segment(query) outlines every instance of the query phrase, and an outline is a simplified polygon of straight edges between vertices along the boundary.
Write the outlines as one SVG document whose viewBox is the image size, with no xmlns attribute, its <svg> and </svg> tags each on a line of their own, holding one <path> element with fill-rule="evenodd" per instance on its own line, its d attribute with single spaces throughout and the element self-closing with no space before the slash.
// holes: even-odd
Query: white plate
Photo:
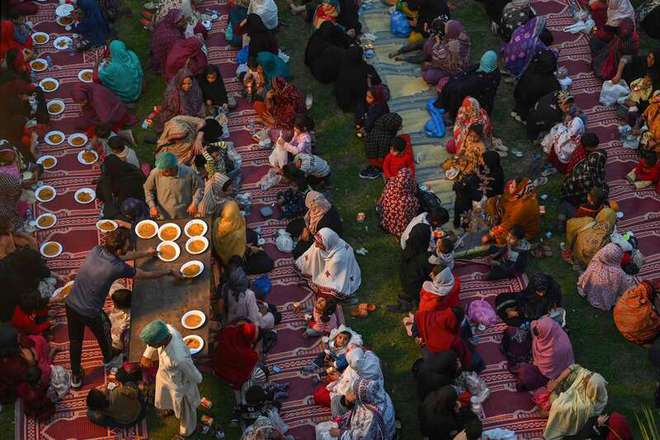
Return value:
<svg viewBox="0 0 660 440">
<path fill-rule="evenodd" d="M 43 203 L 48 202 L 52 200 L 56 197 L 57 193 L 54 187 L 53 187 L 49 185 L 44 185 L 40 187 L 35 191 L 35 195 L 37 199 L 37 200 Z M 41 197 L 41 193 L 43 189 L 44 188 L 48 188 L 52 190 L 53 194 L 52 198 L 48 199 Z"/>
<path fill-rule="evenodd" d="M 184 278 L 194 278 L 202 274 L 204 270 L 204 265 L 201 261 L 197 260 L 193 260 L 183 264 L 180 269 L 180 273 L 182 274 Z M 193 276 L 188 276 L 183 273 L 183 270 L 188 267 L 192 266 L 194 265 L 199 266 L 201 270 L 195 275 Z"/>
<path fill-rule="evenodd" d="M 56 8 L 55 13 L 57 17 L 62 17 L 69 16 L 74 9 L 75 9 L 73 5 L 64 3 L 60 5 Z"/>
<path fill-rule="evenodd" d="M 65 109 L 65 105 L 64 101 L 59 99 L 55 99 L 47 102 L 47 106 L 48 112 L 50 115 L 55 116 L 59 115 L 63 113 Z M 61 108 L 58 112 L 52 112 L 50 108 L 51 103 L 52 104 L 60 104 Z"/>
<path fill-rule="evenodd" d="M 169 262 L 174 261 L 180 256 L 180 249 L 178 245 L 175 242 L 171 241 L 164 241 L 160 243 L 159 243 L 156 249 L 157 253 L 161 248 L 163 245 L 168 244 L 174 246 L 176 252 L 175 253 L 175 257 L 169 260 L 163 258 L 159 253 L 158 254 L 159 259 L 161 259 L 161 261 Z"/>
<path fill-rule="evenodd" d="M 199 224 L 203 226 L 203 230 L 202 234 L 199 234 L 199 236 L 204 236 L 208 230 L 208 226 L 205 221 L 204 221 L 200 219 L 193 219 L 188 222 L 184 227 L 184 234 L 190 238 L 194 237 L 188 231 L 189 227 L 196 224 Z"/>
<path fill-rule="evenodd" d="M 53 45 L 56 50 L 66 50 L 72 47 L 73 45 L 73 41 L 71 37 L 65 36 L 59 36 L 53 41 Z"/>
<path fill-rule="evenodd" d="M 40 89 L 41 88 L 44 92 L 45 93 L 51 93 L 57 91 L 60 85 L 59 81 L 54 78 L 48 77 L 49 78 L 45 78 L 39 82 Z M 55 87 L 51 90 L 46 90 L 45 86 L 44 88 L 44 83 L 48 81 L 55 83 Z"/>
<path fill-rule="evenodd" d="M 207 250 L 209 246 L 209 242 L 207 238 L 203 236 L 199 236 L 197 237 L 192 237 L 188 239 L 185 245 L 186 250 L 189 254 L 193 255 L 197 255 L 202 253 L 206 251 Z M 204 242 L 204 246 L 203 250 L 195 252 L 191 251 L 189 247 L 190 245 L 193 241 L 202 241 Z"/>
<path fill-rule="evenodd" d="M 619 210 L 616 214 L 617 219 L 622 219 L 624 216 L 624 212 L 620 211 Z"/>
<path fill-rule="evenodd" d="M 56 23 L 61 26 L 64 27 L 72 26 L 75 22 L 75 20 L 71 17 L 57 17 L 56 19 Z M 65 22 L 64 20 L 68 19 L 66 18 L 70 18 L 70 22 Z"/>
<path fill-rule="evenodd" d="M 73 286 L 74 282 L 73 280 L 72 280 L 60 287 L 55 290 L 50 298 L 51 301 L 56 300 L 68 286 Z"/>
<path fill-rule="evenodd" d="M 62 253 L 63 249 L 62 245 L 60 243 L 53 241 L 47 241 L 49 242 L 44 242 L 40 247 L 40 254 L 46 258 L 54 258 L 58 256 Z M 56 254 L 52 255 L 47 255 L 44 253 L 44 249 L 49 243 L 53 243 L 57 245 L 59 250 L 58 250 Z"/>
<path fill-rule="evenodd" d="M 48 68 L 48 61 L 42 58 L 37 58 L 29 62 L 31 70 L 35 72 L 42 72 L 47 70 Z M 44 65 L 43 66 L 42 68 L 35 68 L 34 65 L 38 62 Z"/>
<path fill-rule="evenodd" d="M 158 232 L 158 225 L 155 221 L 151 220 L 143 220 L 139 222 L 138 222 L 136 226 L 135 227 L 136 235 L 141 238 L 144 239 L 149 239 L 155 236 Z M 140 234 L 139 229 L 140 225 L 144 224 L 148 224 L 146 223 L 153 225 L 154 229 L 154 233 L 148 236 L 142 235 Z"/>
<path fill-rule="evenodd" d="M 91 150 L 82 150 L 78 152 L 77 158 L 80 163 L 84 165 L 91 165 L 97 162 L 99 157 L 98 158 L 98 154 L 95 151 Z M 83 156 L 84 152 L 85 154 L 86 152 L 90 153 L 94 155 L 94 159 L 90 162 L 86 162 Z"/>
<path fill-rule="evenodd" d="M 115 221 L 107 219 L 103 219 L 98 221 L 97 221 L 96 225 L 97 229 L 103 233 L 108 233 L 113 231 L 117 229 L 118 225 Z M 113 228 L 108 230 L 104 229 L 100 227 L 102 223 L 107 223 L 111 224 Z"/>
<path fill-rule="evenodd" d="M 83 82 L 86 83 L 92 83 L 93 81 L 93 77 L 89 80 L 85 80 L 83 77 L 83 74 L 87 72 L 91 72 L 93 76 L 93 71 L 92 69 L 84 69 L 78 72 L 78 79 Z"/>
<path fill-rule="evenodd" d="M 37 217 L 36 221 L 35 219 L 35 224 L 38 229 L 44 230 L 49 229 L 55 226 L 57 222 L 57 218 L 54 214 L 48 213 L 44 213 Z M 49 217 L 53 219 L 53 223 L 49 226 L 41 226 L 38 219 L 45 218 Z"/>
<path fill-rule="evenodd" d="M 81 188 L 74 193 L 74 199 L 77 203 L 84 204 L 88 204 L 94 201 L 96 197 L 96 194 L 94 190 L 90 188 Z M 91 195 L 92 196 L 90 200 L 85 202 L 82 202 L 78 200 L 78 195 L 82 193 L 87 193 Z"/>
<path fill-rule="evenodd" d="M 198 348 L 193 349 L 189 349 L 192 356 L 198 353 L 203 350 L 204 346 L 204 341 L 200 336 L 196 335 L 188 335 L 183 338 L 184 343 L 189 340 L 193 339 L 197 340 L 200 344 Z"/>
<path fill-rule="evenodd" d="M 166 223 L 162 225 L 161 225 L 158 231 L 158 236 L 161 240 L 166 241 L 176 241 L 181 235 L 181 229 L 177 224 L 173 223 Z M 172 227 L 176 228 L 177 232 L 177 233 L 175 237 L 170 239 L 166 239 L 162 237 L 162 233 L 163 231 L 166 227 Z"/>
<path fill-rule="evenodd" d="M 35 45 L 42 45 L 47 44 L 50 39 L 50 35 L 44 32 L 35 32 L 31 35 L 32 41 Z M 41 42 L 37 42 L 35 37 L 37 37 L 38 36 L 44 36 L 46 37 L 45 41 Z"/>
<path fill-rule="evenodd" d="M 49 132 L 43 137 L 45 141 L 48 145 L 55 146 L 62 144 L 66 138 L 65 134 L 61 131 L 57 130 L 54 130 Z M 59 135 L 61 139 L 58 143 L 50 139 L 52 135 Z"/>
<path fill-rule="evenodd" d="M 202 311 L 198 310 L 191 310 L 187 312 L 181 317 L 181 324 L 184 328 L 192 330 L 198 329 L 204 325 L 206 321 L 206 317 L 204 313 Z M 201 318 L 201 322 L 198 325 L 194 326 L 190 326 L 186 324 L 186 318 L 193 315 L 197 316 Z"/>
<path fill-rule="evenodd" d="M 46 159 L 53 159 L 54 161 L 53 165 L 52 165 L 48 167 L 44 166 L 44 169 L 47 170 L 54 168 L 57 164 L 58 162 L 57 158 L 51 155 L 45 155 L 36 160 L 37 164 L 43 164 Z"/>
<path fill-rule="evenodd" d="M 87 144 L 88 140 L 88 136 L 83 133 L 74 133 L 69 136 L 67 140 L 68 144 L 72 146 L 73 147 L 82 147 Z M 76 143 L 73 142 L 77 139 L 82 139 L 82 142 Z"/>
</svg>

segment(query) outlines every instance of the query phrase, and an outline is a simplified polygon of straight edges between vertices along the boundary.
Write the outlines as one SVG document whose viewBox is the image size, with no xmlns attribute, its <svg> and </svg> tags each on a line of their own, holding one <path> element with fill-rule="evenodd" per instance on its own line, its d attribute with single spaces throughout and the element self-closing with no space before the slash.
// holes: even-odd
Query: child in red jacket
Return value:
<svg viewBox="0 0 660 440">
<path fill-rule="evenodd" d="M 409 135 L 402 135 L 394 138 L 389 152 L 384 159 L 383 166 L 383 174 L 386 180 L 397 175 L 398 171 L 403 168 L 408 167 L 411 171 L 413 178 L 415 177 L 415 170 L 411 143 Z"/>
</svg>

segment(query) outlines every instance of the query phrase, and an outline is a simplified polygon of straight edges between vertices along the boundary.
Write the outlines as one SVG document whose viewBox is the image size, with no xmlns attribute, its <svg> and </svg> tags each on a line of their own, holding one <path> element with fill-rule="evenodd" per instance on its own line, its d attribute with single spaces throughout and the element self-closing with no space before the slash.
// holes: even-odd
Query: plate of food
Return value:
<svg viewBox="0 0 660 440">
<path fill-rule="evenodd" d="M 63 249 L 62 245 L 60 243 L 53 241 L 48 241 L 43 243 L 40 247 L 40 251 L 41 255 L 47 258 L 53 258 L 58 256 L 62 253 Z"/>
<path fill-rule="evenodd" d="M 52 116 L 56 116 L 61 114 L 65 111 L 65 106 L 64 101 L 63 101 L 59 99 L 55 99 L 55 100 L 48 101 L 47 106 L 48 113 Z"/>
<path fill-rule="evenodd" d="M 158 237 L 163 241 L 175 241 L 180 237 L 181 233 L 181 229 L 177 224 L 173 223 L 166 223 L 161 225 L 158 231 Z"/>
<path fill-rule="evenodd" d="M 204 340 L 200 336 L 196 335 L 188 335 L 183 338 L 184 342 L 190 351 L 191 355 L 194 355 L 200 352 L 204 347 Z"/>
<path fill-rule="evenodd" d="M 30 66 L 32 71 L 37 72 L 42 72 L 48 69 L 48 61 L 42 58 L 36 58 L 30 62 Z"/>
<path fill-rule="evenodd" d="M 152 220 L 143 220 L 138 222 L 135 229 L 137 236 L 143 239 L 149 239 L 155 236 L 158 232 L 158 226 L 156 222 Z"/>
<path fill-rule="evenodd" d="M 180 271 L 184 278 L 192 278 L 196 277 L 202 273 L 204 269 L 204 265 L 201 261 L 197 260 L 193 260 L 183 264 L 180 269 Z"/>
<path fill-rule="evenodd" d="M 77 147 L 81 147 L 85 145 L 88 141 L 88 136 L 83 133 L 74 133 L 69 136 L 67 142 L 72 146 Z"/>
<path fill-rule="evenodd" d="M 180 254 L 180 249 L 178 245 L 174 242 L 170 241 L 164 241 L 158 244 L 156 249 L 158 256 L 162 261 L 169 262 L 176 260 Z"/>
<path fill-rule="evenodd" d="M 73 11 L 76 8 L 71 4 L 65 3 L 60 5 L 56 8 L 55 13 L 57 17 L 65 17 L 70 16 Z"/>
<path fill-rule="evenodd" d="M 48 202 L 54 199 L 56 195 L 56 191 L 55 188 L 49 185 L 43 185 L 36 190 L 35 195 L 38 201 L 43 202 Z"/>
<path fill-rule="evenodd" d="M 50 213 L 44 213 L 37 217 L 36 224 L 37 228 L 44 230 L 52 227 L 57 223 L 57 218 L 54 214 Z"/>
<path fill-rule="evenodd" d="M 93 70 L 91 69 L 84 69 L 78 72 L 78 79 L 83 82 L 88 83 L 94 82 L 93 81 Z"/>
<path fill-rule="evenodd" d="M 64 27 L 71 26 L 74 22 L 74 18 L 71 16 L 62 16 L 64 17 L 59 17 L 56 19 L 56 23 L 61 26 Z"/>
<path fill-rule="evenodd" d="M 43 45 L 47 43 L 50 39 L 50 35 L 44 32 L 34 32 L 31 36 L 32 40 L 35 45 Z"/>
<path fill-rule="evenodd" d="M 49 77 L 44 79 L 39 82 L 39 83 L 40 88 L 46 93 L 48 93 L 56 91 L 59 87 L 59 81 L 54 78 Z"/>
<path fill-rule="evenodd" d="M 82 204 L 86 204 L 90 203 L 94 201 L 96 197 L 95 191 L 90 188 L 81 188 L 74 193 L 74 198 L 77 202 Z"/>
<path fill-rule="evenodd" d="M 190 254 L 195 255 L 200 254 L 204 252 L 208 249 L 209 243 L 208 239 L 203 236 L 198 236 L 196 237 L 192 237 L 188 239 L 185 245 L 186 251 Z"/>
<path fill-rule="evenodd" d="M 45 171 L 53 168 L 57 165 L 58 161 L 57 158 L 51 155 L 45 155 L 36 160 L 37 164 L 41 164 Z"/>
<path fill-rule="evenodd" d="M 91 150 L 83 150 L 78 153 L 77 158 L 80 163 L 84 165 L 90 165 L 95 163 L 99 159 L 98 155 L 95 151 Z"/>
<path fill-rule="evenodd" d="M 99 220 L 96 224 L 97 229 L 102 232 L 105 233 L 111 232 L 117 229 L 118 225 L 115 221 L 107 219 L 101 219 L 103 220 Z"/>
<path fill-rule="evenodd" d="M 55 39 L 53 43 L 54 47 L 58 50 L 64 50 L 68 49 L 73 46 L 73 41 L 71 37 L 67 36 L 60 36 Z"/>
<path fill-rule="evenodd" d="M 204 313 L 200 310 L 190 310 L 183 315 L 181 319 L 181 323 L 184 328 L 192 330 L 198 329 L 204 325 L 206 321 L 206 317 Z"/>
<path fill-rule="evenodd" d="M 74 281 L 73 280 L 68 282 L 54 291 L 50 299 L 50 301 L 60 301 L 66 298 L 72 291 L 74 283 Z"/>
<path fill-rule="evenodd" d="M 200 219 L 193 219 L 186 224 L 184 228 L 185 235 L 190 238 L 198 236 L 202 236 L 205 235 L 208 229 L 206 222 Z"/>
<path fill-rule="evenodd" d="M 44 138 L 46 143 L 49 145 L 54 146 L 60 145 L 66 139 L 65 135 L 62 131 L 56 130 L 54 130 L 47 133 Z"/>
</svg>

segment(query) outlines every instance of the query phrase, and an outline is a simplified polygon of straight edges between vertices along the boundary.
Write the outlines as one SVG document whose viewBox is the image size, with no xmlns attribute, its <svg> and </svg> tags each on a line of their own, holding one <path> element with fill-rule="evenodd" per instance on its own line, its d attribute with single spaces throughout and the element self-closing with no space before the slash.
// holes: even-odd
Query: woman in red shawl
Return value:
<svg viewBox="0 0 660 440">
<path fill-rule="evenodd" d="M 265 101 L 256 101 L 254 104 L 254 109 L 264 122 L 272 128 L 292 129 L 296 115 L 305 112 L 305 101 L 303 95 L 296 86 L 288 82 L 283 77 L 275 77 L 271 83 L 271 88 L 267 93 Z"/>
<path fill-rule="evenodd" d="M 378 203 L 378 209 L 380 213 L 380 223 L 383 229 L 389 233 L 398 237 L 402 234 L 412 219 L 417 215 L 420 208 L 419 202 L 416 196 L 417 186 L 410 169 L 406 167 L 399 170 L 396 176 L 388 180 Z"/>
<path fill-rule="evenodd" d="M 167 56 L 164 68 L 164 76 L 167 82 L 176 76 L 178 71 L 185 67 L 195 76 L 201 74 L 208 63 L 207 57 L 202 49 L 203 43 L 199 37 L 195 36 L 193 37 L 176 41 L 169 52 Z"/>
<path fill-rule="evenodd" d="M 152 34 L 150 54 L 151 60 L 151 68 L 156 72 L 160 72 L 164 67 L 169 53 L 176 42 L 184 39 L 185 18 L 182 12 L 178 9 L 172 9 L 167 14 L 155 27 Z"/>
<path fill-rule="evenodd" d="M 15 36 L 15 28 L 13 23 L 9 20 L 3 20 L 0 24 L 0 60 L 4 60 L 8 51 L 11 49 L 17 49 L 21 51 L 32 48 L 32 39 L 28 38 L 23 44 L 18 41 Z"/>
<path fill-rule="evenodd" d="M 250 377 L 259 357 L 254 347 L 259 335 L 259 329 L 255 324 L 247 323 L 237 323 L 237 324 L 226 326 L 217 334 L 215 352 L 213 356 L 213 368 L 216 375 L 227 382 L 230 386 L 236 390 L 240 390 L 243 383 Z"/>
<path fill-rule="evenodd" d="M 125 104 L 115 95 L 109 90 L 100 84 L 94 83 L 79 83 L 74 85 L 71 95 L 75 103 L 81 105 L 81 115 L 76 128 L 87 130 L 92 128 L 100 124 L 106 124 L 111 125 L 113 131 L 118 131 L 127 126 L 133 125 L 136 121 L 135 115 L 131 114 Z"/>
<path fill-rule="evenodd" d="M 422 285 L 420 292 L 420 299 L 418 309 L 419 312 L 426 311 L 438 311 L 458 306 L 460 302 L 460 278 L 454 276 L 450 268 L 437 265 L 433 270 L 431 276 L 433 281 L 425 281 Z"/>
</svg>

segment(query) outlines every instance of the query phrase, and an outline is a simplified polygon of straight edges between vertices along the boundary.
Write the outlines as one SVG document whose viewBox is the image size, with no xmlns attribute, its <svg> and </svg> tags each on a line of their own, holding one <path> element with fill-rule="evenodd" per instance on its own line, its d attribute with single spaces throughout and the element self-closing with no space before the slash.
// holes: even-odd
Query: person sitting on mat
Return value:
<svg viewBox="0 0 660 440">
<path fill-rule="evenodd" d="M 487 276 L 488 280 L 496 280 L 515 277 L 513 276 L 523 273 L 526 269 L 530 247 L 530 243 L 525 238 L 524 229 L 518 225 L 513 225 L 508 232 L 506 246 L 502 247 L 492 245 L 489 250 L 491 257 L 490 270 Z"/>
<path fill-rule="evenodd" d="M 409 136 L 407 142 L 403 136 L 396 136 L 392 142 L 389 152 L 385 157 L 383 164 L 383 175 L 386 180 L 395 177 L 400 169 L 405 168 L 410 169 L 413 180 L 415 177 L 415 168 Z"/>
<path fill-rule="evenodd" d="M 102 390 L 98 389 L 91 389 L 86 398 L 87 410 L 87 415 L 90 421 L 98 425 L 111 428 L 129 428 L 143 420 L 146 415 L 147 404 L 140 394 L 139 390 L 129 385 L 119 384 L 111 389 L 106 388 Z"/>
<path fill-rule="evenodd" d="M 654 151 L 644 151 L 642 155 L 641 159 L 637 165 L 626 175 L 626 179 L 635 186 L 635 189 L 640 190 L 650 186 L 655 187 L 660 179 L 660 164 L 657 160 L 657 153 Z"/>
</svg>

